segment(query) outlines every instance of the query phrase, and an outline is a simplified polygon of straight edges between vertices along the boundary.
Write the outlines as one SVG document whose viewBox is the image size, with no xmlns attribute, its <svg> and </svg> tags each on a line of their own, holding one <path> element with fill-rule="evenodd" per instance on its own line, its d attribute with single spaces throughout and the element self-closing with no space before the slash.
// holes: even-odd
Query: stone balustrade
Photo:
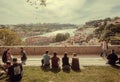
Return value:
<svg viewBox="0 0 120 82">
<path fill-rule="evenodd" d="M 6 48 L 10 48 L 11 49 L 11 53 L 14 55 L 20 55 L 20 48 L 23 47 L 26 51 L 28 56 L 29 55 L 40 55 L 44 54 L 47 49 L 51 55 L 53 52 L 57 52 L 59 56 L 59 53 L 61 55 L 65 53 L 63 52 L 68 52 L 66 53 L 73 55 L 71 54 L 76 53 L 80 55 L 85 55 L 83 54 L 88 55 L 86 54 L 91 55 L 92 54 L 93 55 L 94 54 L 99 55 L 101 53 L 101 49 L 99 45 L 93 46 L 94 45 L 90 46 L 73 46 L 65 47 L 57 46 L 53 47 L 47 46 L 0 46 L 0 54 L 1 56 L 3 52 Z M 115 46 L 110 46 L 108 52 L 109 54 L 110 52 L 111 49 L 115 49 L 116 53 L 119 54 L 120 54 L 120 45 L 113 45 Z"/>
</svg>

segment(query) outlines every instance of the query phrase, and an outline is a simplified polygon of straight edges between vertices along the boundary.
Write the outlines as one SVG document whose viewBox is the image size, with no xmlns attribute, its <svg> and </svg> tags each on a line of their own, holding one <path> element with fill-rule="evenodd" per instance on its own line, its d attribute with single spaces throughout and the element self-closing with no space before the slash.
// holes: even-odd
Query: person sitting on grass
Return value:
<svg viewBox="0 0 120 82">
<path fill-rule="evenodd" d="M 112 53 L 107 56 L 108 61 L 108 65 L 109 64 L 113 66 L 117 65 L 116 64 L 117 59 L 118 61 L 118 56 L 116 54 L 114 49 L 112 49 L 111 52 Z"/>
<path fill-rule="evenodd" d="M 43 56 L 43 59 L 41 60 L 42 64 L 42 67 L 46 69 L 49 68 L 50 68 L 50 57 L 48 53 L 50 52 L 48 51 L 47 50 Z"/>
<path fill-rule="evenodd" d="M 71 69 L 75 71 L 80 71 L 79 58 L 78 58 L 76 53 L 73 54 L 72 62 Z"/>
<path fill-rule="evenodd" d="M 57 56 L 57 53 L 55 52 L 54 51 L 53 56 L 51 59 L 52 67 L 53 70 L 60 70 L 59 64 L 60 60 Z"/>
<path fill-rule="evenodd" d="M 2 65 L 1 63 L 0 66 L 0 70 L 1 68 L 0 75 L 1 77 L 4 73 L 5 74 L 7 75 L 8 71 L 8 69 L 11 65 L 11 62 L 9 61 L 6 62 L 6 63 Z"/>
<path fill-rule="evenodd" d="M 65 53 L 63 58 L 62 59 L 62 67 L 63 71 L 70 71 L 70 70 L 69 57 L 68 59 L 67 54 L 68 53 Z"/>
<path fill-rule="evenodd" d="M 10 81 L 13 82 L 18 82 L 22 79 L 23 73 L 23 71 L 22 64 L 21 64 L 17 62 L 17 58 L 13 58 L 13 65 L 11 65 L 8 69 L 8 73 L 7 73 Z"/>
</svg>

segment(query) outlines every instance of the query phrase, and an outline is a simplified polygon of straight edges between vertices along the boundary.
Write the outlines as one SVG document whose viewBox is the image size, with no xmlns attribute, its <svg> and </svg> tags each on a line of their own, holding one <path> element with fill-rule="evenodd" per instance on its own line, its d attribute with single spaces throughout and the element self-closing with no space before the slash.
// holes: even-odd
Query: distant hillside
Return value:
<svg viewBox="0 0 120 82">
<path fill-rule="evenodd" d="M 68 28 L 74 28 L 75 27 L 76 29 L 77 26 L 73 24 L 66 24 L 52 23 L 39 23 L 35 24 L 24 24 L 10 25 L 0 25 L 1 28 L 11 28 L 22 29 L 26 29 L 30 30 L 31 27 L 32 29 L 31 30 L 36 29 L 40 28 L 38 29 L 43 28 L 49 28 L 53 29 L 51 28 L 55 29 Z M 34 27 L 34 28 L 33 29 L 33 27 Z"/>
<path fill-rule="evenodd" d="M 8 28 L 16 32 L 22 37 L 27 37 L 37 35 L 43 34 L 48 32 L 52 32 L 58 30 L 64 29 L 77 28 L 77 26 L 73 24 L 66 24 L 52 23 L 40 23 L 36 24 L 25 24 L 11 25 L 0 25 L 0 28 Z"/>
<path fill-rule="evenodd" d="M 120 17 L 115 17 L 113 18 L 107 18 L 99 20 L 95 20 L 87 22 L 85 22 L 87 23 L 83 26 L 89 28 L 93 27 L 91 28 L 96 28 L 96 30 L 95 30 L 93 35 L 94 35 L 100 40 L 106 39 L 110 41 L 112 45 L 113 44 L 120 44 Z"/>
<path fill-rule="evenodd" d="M 108 17 L 108 18 L 98 20 L 94 20 L 86 22 L 85 25 L 93 26 L 96 27 L 100 27 L 101 25 L 105 25 L 113 23 L 116 24 L 116 23 L 120 23 L 120 17 L 116 17 L 112 18 Z"/>
</svg>

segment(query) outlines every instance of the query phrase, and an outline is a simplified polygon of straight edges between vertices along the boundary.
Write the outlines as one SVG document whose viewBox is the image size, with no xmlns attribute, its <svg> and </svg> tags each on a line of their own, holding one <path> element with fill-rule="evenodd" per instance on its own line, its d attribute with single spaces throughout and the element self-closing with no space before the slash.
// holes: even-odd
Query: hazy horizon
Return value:
<svg viewBox="0 0 120 82">
<path fill-rule="evenodd" d="M 0 0 L 0 15 L 1 21 L 0 19 L 0 24 L 27 24 L 34 23 L 32 24 L 39 23 L 58 23 L 63 24 L 67 23 L 71 24 L 75 24 L 80 25 L 78 24 L 83 24 L 88 21 L 90 20 L 94 20 L 101 19 L 108 17 L 113 17 L 120 16 L 120 0 L 70 0 L 46 0 L 47 7 L 41 6 L 40 5 L 38 6 L 32 5 L 32 7 L 29 3 L 25 2 L 28 0 L 13 0 L 15 1 L 7 0 Z M 31 0 L 34 1 L 36 0 Z M 37 7 L 38 9 L 35 8 Z"/>
</svg>

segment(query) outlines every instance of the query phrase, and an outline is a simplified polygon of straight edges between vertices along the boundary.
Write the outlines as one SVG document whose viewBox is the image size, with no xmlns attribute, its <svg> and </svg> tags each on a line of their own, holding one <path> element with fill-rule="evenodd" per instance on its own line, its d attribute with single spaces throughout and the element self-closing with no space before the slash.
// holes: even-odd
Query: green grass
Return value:
<svg viewBox="0 0 120 82">
<path fill-rule="evenodd" d="M 21 81 L 22 82 L 120 82 L 120 70 L 118 69 L 113 68 L 109 66 L 86 66 L 88 67 L 83 67 L 85 68 L 80 71 L 82 72 L 78 72 L 70 71 L 70 73 L 63 72 L 62 69 L 60 72 L 56 73 L 55 73 L 51 71 L 46 71 L 48 72 L 43 71 L 40 67 L 24 67 L 24 75 Z M 6 77 L 5 79 L 4 77 L 4 79 L 0 80 L 0 82 L 5 82 Z"/>
</svg>

